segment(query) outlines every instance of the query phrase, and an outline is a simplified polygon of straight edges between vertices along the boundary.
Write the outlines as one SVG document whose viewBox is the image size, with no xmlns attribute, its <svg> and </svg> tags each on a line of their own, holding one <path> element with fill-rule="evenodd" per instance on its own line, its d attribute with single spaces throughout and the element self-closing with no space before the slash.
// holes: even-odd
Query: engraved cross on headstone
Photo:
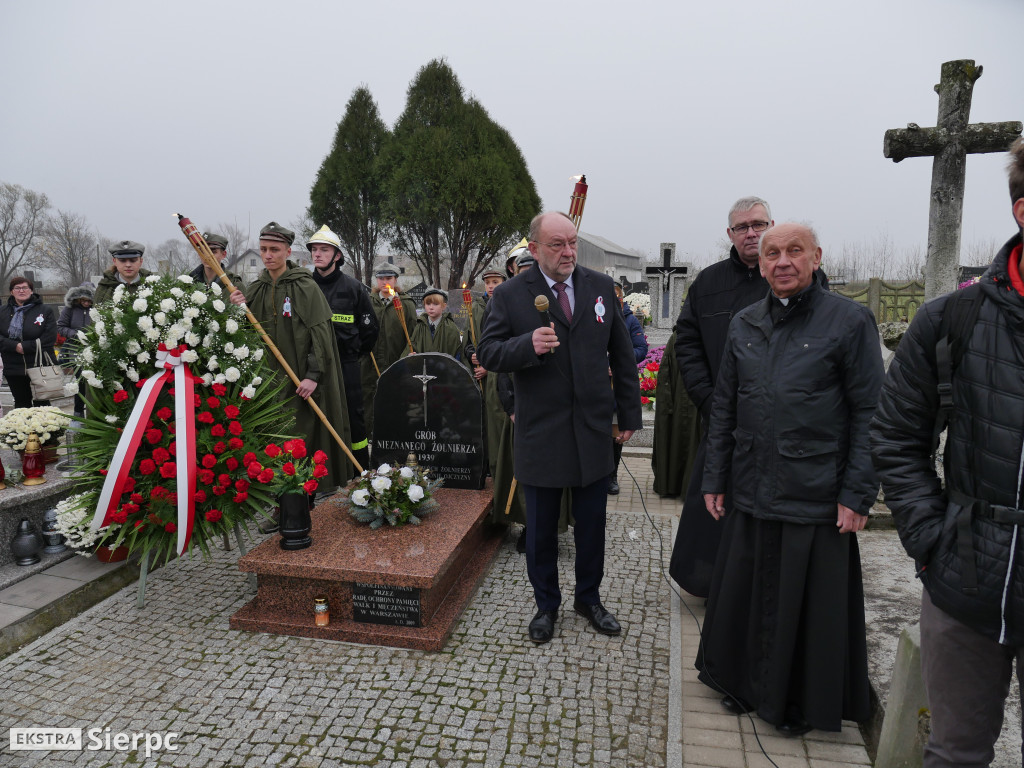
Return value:
<svg viewBox="0 0 1024 768">
<path fill-rule="evenodd" d="M 428 416 L 427 407 L 427 388 L 428 382 L 437 378 L 436 376 L 430 375 L 427 374 L 427 362 L 425 357 L 423 360 L 423 373 L 418 375 L 413 375 L 413 378 L 420 380 L 422 384 L 423 402 L 423 420 L 424 428 L 426 428 L 428 424 L 427 416 Z"/>
<path fill-rule="evenodd" d="M 983 67 L 970 60 L 944 62 L 941 68 L 940 82 L 934 87 L 939 97 L 937 126 L 932 128 L 923 128 L 912 122 L 904 129 L 889 129 L 884 136 L 883 155 L 895 162 L 911 157 L 933 156 L 927 258 L 925 270 L 925 299 L 955 290 L 958 273 L 962 214 L 967 154 L 1006 151 L 1023 130 L 1020 121 L 974 124 L 968 124 L 974 82 L 982 75 Z"/>
</svg>

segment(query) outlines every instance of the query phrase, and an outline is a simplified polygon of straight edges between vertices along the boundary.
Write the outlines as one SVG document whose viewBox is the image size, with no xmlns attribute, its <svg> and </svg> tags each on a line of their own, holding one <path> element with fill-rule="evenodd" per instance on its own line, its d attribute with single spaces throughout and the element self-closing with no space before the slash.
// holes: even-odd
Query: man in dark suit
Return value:
<svg viewBox="0 0 1024 768">
<path fill-rule="evenodd" d="M 626 442 L 642 424 L 638 382 L 631 344 L 610 277 L 577 265 L 577 231 L 567 215 L 546 212 L 532 219 L 528 247 L 538 266 L 495 288 L 478 350 L 479 361 L 488 370 L 515 374 L 515 475 L 524 489 L 527 511 L 526 564 L 539 611 L 529 625 L 529 638 L 538 644 L 551 640 L 561 600 L 557 568 L 557 527 L 563 488 L 571 487 L 576 550 L 574 607 L 599 633 L 617 635 L 622 627 L 601 604 L 599 590 L 603 575 L 607 479 L 614 467 L 612 445 L 608 437 L 613 416 L 617 413 L 620 442 Z M 549 299 L 551 323 L 542 322 L 533 302 L 540 294 Z"/>
</svg>

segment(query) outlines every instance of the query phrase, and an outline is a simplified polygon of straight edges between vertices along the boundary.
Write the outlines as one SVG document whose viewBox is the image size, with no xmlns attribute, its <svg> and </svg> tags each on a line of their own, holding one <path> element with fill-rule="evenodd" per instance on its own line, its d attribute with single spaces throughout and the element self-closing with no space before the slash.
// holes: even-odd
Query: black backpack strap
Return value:
<svg viewBox="0 0 1024 768">
<path fill-rule="evenodd" d="M 939 327 L 939 340 L 936 345 L 937 388 L 939 403 L 933 430 L 932 452 L 937 448 L 941 432 L 946 428 L 953 405 L 952 379 L 955 370 L 959 365 L 969 344 L 973 328 L 977 321 L 983 299 L 982 285 L 975 284 L 951 293 L 944 308 Z"/>
</svg>

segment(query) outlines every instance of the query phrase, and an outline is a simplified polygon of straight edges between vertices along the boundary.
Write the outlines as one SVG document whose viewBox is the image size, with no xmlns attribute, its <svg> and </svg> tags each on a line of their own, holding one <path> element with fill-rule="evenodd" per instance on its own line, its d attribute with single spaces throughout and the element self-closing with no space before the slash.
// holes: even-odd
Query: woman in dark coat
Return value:
<svg viewBox="0 0 1024 768">
<path fill-rule="evenodd" d="M 3 360 L 5 377 L 13 395 L 15 408 L 50 405 L 49 400 L 33 400 L 27 369 L 35 367 L 37 350 L 41 350 L 45 364 L 52 364 L 57 333 L 56 321 L 53 311 L 44 305 L 39 295 L 34 292 L 34 283 L 26 277 L 14 276 L 9 283 L 11 294 L 6 304 L 0 310 L 0 354 Z"/>
<path fill-rule="evenodd" d="M 61 362 L 66 371 L 75 366 L 77 352 L 81 343 L 78 339 L 78 332 L 90 324 L 91 318 L 89 313 L 93 303 L 93 292 L 89 287 L 79 286 L 70 289 L 65 296 L 63 308 L 57 322 L 58 337 L 65 338 L 61 348 Z M 84 417 L 84 403 L 80 395 L 76 394 L 74 412 L 77 417 Z"/>
</svg>

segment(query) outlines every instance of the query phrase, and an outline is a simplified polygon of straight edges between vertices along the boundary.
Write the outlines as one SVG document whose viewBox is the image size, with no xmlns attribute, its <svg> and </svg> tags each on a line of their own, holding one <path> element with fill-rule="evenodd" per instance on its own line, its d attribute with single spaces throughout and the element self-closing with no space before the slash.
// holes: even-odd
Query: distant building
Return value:
<svg viewBox="0 0 1024 768">
<path fill-rule="evenodd" d="M 643 257 L 630 251 L 602 237 L 579 231 L 578 263 L 628 283 L 637 283 L 643 279 Z"/>
<path fill-rule="evenodd" d="M 237 273 L 242 279 L 243 283 L 248 285 L 257 279 L 264 267 L 259 251 L 253 248 L 249 248 L 241 254 L 234 264 L 226 267 L 229 271 Z M 311 267 L 312 262 L 310 253 L 304 246 L 293 244 L 290 260 L 300 266 Z"/>
</svg>

